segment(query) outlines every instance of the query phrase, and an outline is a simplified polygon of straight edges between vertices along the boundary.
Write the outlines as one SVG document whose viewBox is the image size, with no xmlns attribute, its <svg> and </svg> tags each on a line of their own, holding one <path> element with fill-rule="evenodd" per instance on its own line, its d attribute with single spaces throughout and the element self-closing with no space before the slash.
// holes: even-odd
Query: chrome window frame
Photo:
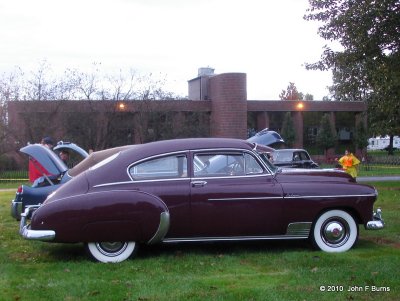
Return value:
<svg viewBox="0 0 400 301">
<path fill-rule="evenodd" d="M 94 186 L 95 188 L 100 187 L 110 186 L 117 185 L 121 185 L 133 183 L 137 184 L 142 183 L 154 182 L 175 181 L 191 181 L 194 179 L 198 180 L 201 179 L 230 179 L 234 178 L 237 179 L 242 178 L 261 177 L 272 176 L 275 174 L 268 166 L 260 156 L 257 151 L 241 148 L 210 148 L 206 149 L 189 149 L 171 152 L 168 152 L 151 156 L 133 162 L 126 167 L 126 172 L 130 180 L 131 181 L 124 181 L 111 183 L 107 183 L 99 184 Z M 208 177 L 194 177 L 193 167 L 192 165 L 194 161 L 194 153 L 205 153 L 207 152 L 236 152 L 247 153 L 254 157 L 254 158 L 263 169 L 263 173 L 257 174 L 252 174 L 236 176 Z M 178 155 L 180 154 L 185 155 L 187 159 L 188 164 L 187 165 L 188 173 L 187 177 L 172 178 L 141 180 L 134 180 L 131 175 L 129 171 L 132 166 L 140 163 L 146 161 L 162 157 L 173 155 Z"/>
<path fill-rule="evenodd" d="M 152 156 L 144 158 L 134 162 L 129 165 L 128 166 L 126 170 L 128 175 L 132 182 L 136 183 L 145 182 L 163 181 L 168 180 L 181 180 L 190 179 L 190 172 L 189 165 L 188 152 L 186 149 L 185 151 L 181 151 L 165 153 Z M 179 156 L 180 155 L 185 156 L 187 164 L 186 169 L 186 176 L 184 177 L 158 178 L 160 179 L 154 178 L 156 179 L 149 179 L 137 180 L 133 178 L 130 172 L 130 169 L 139 164 L 149 161 L 162 158 L 165 157 L 175 156 Z"/>
</svg>

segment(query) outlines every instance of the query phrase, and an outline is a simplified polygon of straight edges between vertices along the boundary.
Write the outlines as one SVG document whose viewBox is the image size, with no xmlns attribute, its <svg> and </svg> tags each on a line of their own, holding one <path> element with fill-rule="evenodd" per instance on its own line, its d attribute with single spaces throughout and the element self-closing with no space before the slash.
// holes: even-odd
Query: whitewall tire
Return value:
<svg viewBox="0 0 400 301">
<path fill-rule="evenodd" d="M 137 243 L 130 241 L 132 242 L 91 242 L 86 244 L 86 247 L 90 255 L 96 260 L 105 263 L 117 263 L 125 260 L 132 256 L 135 252 L 137 248 Z"/>
<path fill-rule="evenodd" d="M 314 245 L 323 251 L 328 252 L 344 252 L 350 249 L 356 242 L 358 238 L 358 225 L 350 214 L 342 210 L 331 210 L 322 214 L 315 222 L 312 233 L 312 238 Z"/>
</svg>

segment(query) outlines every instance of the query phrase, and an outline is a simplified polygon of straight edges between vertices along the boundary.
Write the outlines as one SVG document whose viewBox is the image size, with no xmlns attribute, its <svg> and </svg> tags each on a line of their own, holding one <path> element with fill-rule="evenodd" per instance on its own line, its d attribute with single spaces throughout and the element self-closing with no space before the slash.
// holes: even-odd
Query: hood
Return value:
<svg viewBox="0 0 400 301">
<path fill-rule="evenodd" d="M 309 181 L 318 182 L 330 181 L 351 182 L 355 182 L 355 179 L 345 172 L 340 170 L 334 169 L 308 169 L 300 168 L 302 169 L 290 168 L 283 168 L 279 167 L 278 172 L 278 177 L 280 177 L 282 182 L 294 182 L 298 183 L 300 178 L 304 182 L 311 182 Z"/>
<path fill-rule="evenodd" d="M 83 149 L 74 143 L 61 141 L 57 143 L 57 145 L 53 148 L 54 152 L 56 150 L 72 150 L 72 151 L 77 153 L 84 158 L 88 157 L 88 153 Z"/>
<path fill-rule="evenodd" d="M 275 144 L 279 144 L 284 143 L 284 141 L 280 135 L 277 132 L 269 130 L 267 128 L 257 133 L 252 137 L 248 138 L 247 141 L 267 146 L 271 146 Z"/>
<path fill-rule="evenodd" d="M 20 149 L 21 152 L 26 154 L 31 157 L 32 157 L 42 165 L 50 174 L 54 175 L 58 175 L 63 173 L 67 171 L 68 167 L 64 163 L 53 151 L 46 147 L 40 144 L 31 144 Z"/>
</svg>

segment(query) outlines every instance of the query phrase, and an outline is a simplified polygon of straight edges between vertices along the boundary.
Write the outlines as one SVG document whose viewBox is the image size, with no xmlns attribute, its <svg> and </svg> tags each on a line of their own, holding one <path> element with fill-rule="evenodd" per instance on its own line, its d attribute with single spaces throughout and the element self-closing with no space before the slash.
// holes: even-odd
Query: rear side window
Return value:
<svg viewBox="0 0 400 301">
<path fill-rule="evenodd" d="M 187 177 L 187 159 L 185 155 L 169 155 L 171 156 L 160 157 L 141 162 L 137 164 L 130 167 L 129 172 L 133 180 L 155 180 L 159 179 L 182 178 Z"/>
</svg>

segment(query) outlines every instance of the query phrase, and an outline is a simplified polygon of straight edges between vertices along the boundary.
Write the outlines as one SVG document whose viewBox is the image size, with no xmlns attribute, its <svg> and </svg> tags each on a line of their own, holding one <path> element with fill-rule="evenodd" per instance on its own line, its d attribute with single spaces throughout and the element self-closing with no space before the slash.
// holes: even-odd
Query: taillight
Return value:
<svg viewBox="0 0 400 301">
<path fill-rule="evenodd" d="M 20 185 L 17 190 L 17 194 L 18 192 L 19 194 L 23 192 L 23 187 L 24 186 Z"/>
</svg>

